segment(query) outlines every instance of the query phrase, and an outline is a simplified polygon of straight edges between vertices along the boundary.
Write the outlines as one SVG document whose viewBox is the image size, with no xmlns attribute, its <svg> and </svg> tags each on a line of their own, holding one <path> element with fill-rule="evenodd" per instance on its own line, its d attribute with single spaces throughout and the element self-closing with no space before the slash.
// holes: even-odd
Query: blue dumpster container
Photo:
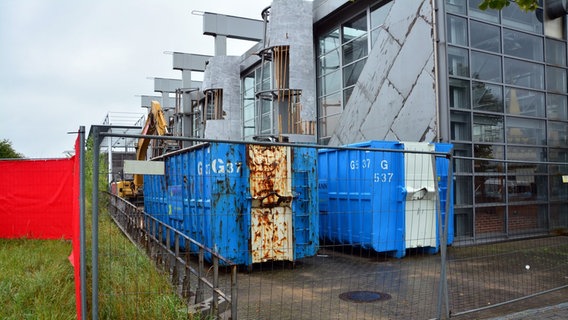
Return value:
<svg viewBox="0 0 568 320">
<path fill-rule="evenodd" d="M 398 258 L 403 257 L 408 248 L 425 248 L 432 253 L 439 252 L 439 235 L 437 231 L 436 194 L 433 172 L 432 156 L 427 153 L 399 152 L 403 150 L 433 152 L 449 152 L 453 146 L 446 144 L 435 144 L 408 142 L 369 141 L 350 145 L 346 147 L 380 149 L 381 151 L 338 149 L 323 149 L 318 152 L 318 183 L 320 198 L 320 237 L 337 243 L 359 246 L 379 252 L 387 252 Z M 446 196 L 448 160 L 444 158 L 436 158 L 436 169 L 439 186 L 442 214 L 445 215 L 445 200 Z M 451 201 L 448 235 L 448 245 L 453 241 L 453 206 Z"/>
<path fill-rule="evenodd" d="M 383 149 L 388 151 L 376 151 L 333 149 L 323 149 L 318 152 L 318 182 L 320 197 L 320 237 L 338 243 L 359 246 L 381 252 L 390 252 L 396 257 L 403 257 L 405 253 L 404 230 L 404 208 L 403 204 L 404 190 L 404 161 L 402 152 L 393 152 L 387 150 L 403 150 L 403 144 L 397 142 L 379 141 L 371 141 L 349 145 L 349 147 Z"/>
<path fill-rule="evenodd" d="M 169 224 L 175 227 L 191 238 L 238 264 L 249 266 L 253 263 L 278 260 L 291 261 L 316 254 L 318 246 L 318 207 L 316 179 L 317 150 L 311 148 L 268 146 L 221 143 L 206 143 L 163 156 L 166 169 L 165 186 L 157 188 L 159 178 L 145 176 L 145 194 L 149 195 L 144 207 L 148 213 L 158 216 L 164 216 L 164 203 L 156 204 L 166 189 L 165 199 Z M 205 258 L 210 261 L 212 256 L 206 254 Z M 146 191 L 146 181 L 150 182 Z"/>
</svg>

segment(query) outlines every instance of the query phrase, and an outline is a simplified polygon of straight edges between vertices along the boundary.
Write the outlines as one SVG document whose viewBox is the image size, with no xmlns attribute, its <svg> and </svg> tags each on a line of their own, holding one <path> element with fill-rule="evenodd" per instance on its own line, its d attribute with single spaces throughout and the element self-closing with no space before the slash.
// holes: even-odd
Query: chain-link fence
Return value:
<svg viewBox="0 0 568 320">
<path fill-rule="evenodd" d="M 128 216 L 116 205 L 110 212 L 123 231 L 146 248 L 151 241 L 157 249 L 147 251 L 149 256 L 170 273 L 171 282 L 188 304 L 184 311 L 193 312 L 201 307 L 195 305 L 210 298 L 210 303 L 200 310 L 212 310 L 218 318 L 247 319 L 422 319 L 464 317 L 475 311 L 566 287 L 568 283 L 568 237 L 561 234 L 519 239 L 515 241 L 468 244 L 460 241 L 452 203 L 455 192 L 451 146 L 443 144 L 397 143 L 372 142 L 339 148 L 318 148 L 305 145 L 269 144 L 240 144 L 210 142 L 158 159 L 165 162 L 166 176 L 147 177 L 144 182 L 145 214 L 134 209 Z M 204 296 L 199 288 L 199 275 L 210 285 Z M 100 249 L 102 256 L 114 245 Z M 214 258 L 216 254 L 225 258 L 225 263 Z"/>
</svg>

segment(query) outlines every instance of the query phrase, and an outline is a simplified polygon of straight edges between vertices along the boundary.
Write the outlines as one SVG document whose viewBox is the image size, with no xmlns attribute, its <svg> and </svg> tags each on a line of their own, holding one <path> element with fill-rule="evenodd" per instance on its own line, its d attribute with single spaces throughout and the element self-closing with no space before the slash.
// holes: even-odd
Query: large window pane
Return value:
<svg viewBox="0 0 568 320">
<path fill-rule="evenodd" d="M 341 93 L 336 93 L 319 99 L 320 113 L 320 118 L 323 118 L 334 115 L 341 114 L 342 110 L 341 97 Z"/>
<path fill-rule="evenodd" d="M 462 14 L 466 14 L 466 2 L 462 0 L 446 0 L 446 9 L 448 12 L 452 12 Z"/>
<path fill-rule="evenodd" d="M 326 75 L 320 78 L 319 87 L 319 91 L 318 96 L 326 95 L 335 92 L 339 91 L 341 86 L 341 74 L 338 69 L 338 71 L 333 72 Z"/>
<path fill-rule="evenodd" d="M 458 45 L 467 46 L 468 42 L 467 41 L 467 19 L 451 15 L 447 15 L 447 31 L 448 43 Z"/>
<path fill-rule="evenodd" d="M 340 65 L 340 63 L 339 50 L 335 49 L 337 50 L 333 50 L 326 54 L 322 56 L 318 59 L 318 75 L 324 75 L 335 70 L 339 69 Z"/>
<path fill-rule="evenodd" d="M 568 123 L 550 121 L 548 127 L 548 145 L 554 147 L 568 147 Z"/>
<path fill-rule="evenodd" d="M 534 12 L 530 12 L 528 13 L 522 10 L 516 5 L 510 5 L 505 7 L 501 10 L 502 12 L 503 25 L 509 26 L 513 28 L 541 34 L 543 33 L 542 14 L 542 10 L 538 10 Z M 497 11 L 495 10 L 487 10 L 490 11 Z"/>
<path fill-rule="evenodd" d="M 547 94 L 547 118 L 554 120 L 568 120 L 568 110 L 567 97 L 563 95 Z"/>
<path fill-rule="evenodd" d="M 455 204 L 458 205 L 469 205 L 473 204 L 473 191 L 472 176 L 455 176 L 455 186 L 454 190 Z"/>
<path fill-rule="evenodd" d="M 517 86 L 527 87 L 537 89 L 544 89 L 544 66 L 539 64 L 527 62 L 515 59 L 505 58 L 504 66 L 505 74 L 505 83 Z"/>
<path fill-rule="evenodd" d="M 362 14 L 357 17 L 343 24 L 342 29 L 343 34 L 342 41 L 343 44 L 348 42 L 363 35 L 367 32 L 367 19 L 366 14 Z"/>
<path fill-rule="evenodd" d="M 504 202 L 505 196 L 505 176 L 484 176 L 476 175 L 475 178 L 475 197 L 476 203 L 499 203 Z"/>
<path fill-rule="evenodd" d="M 454 147 L 454 156 L 457 157 L 472 158 L 472 146 L 469 144 L 453 143 Z M 471 173 L 473 168 L 472 164 L 472 160 L 468 159 L 459 159 L 455 158 L 454 165 L 455 172 L 466 173 Z"/>
<path fill-rule="evenodd" d="M 562 68 L 554 67 L 547 66 L 546 71 L 547 72 L 546 77 L 547 82 L 546 87 L 548 91 L 559 93 L 567 93 L 567 78 L 566 69 Z"/>
<path fill-rule="evenodd" d="M 503 142 L 503 138 L 504 134 L 503 129 L 503 116 L 483 115 L 474 115 L 473 120 L 473 141 L 478 142 Z"/>
<path fill-rule="evenodd" d="M 448 71 L 450 75 L 468 77 L 469 73 L 468 51 L 465 49 L 454 47 L 448 47 Z"/>
<path fill-rule="evenodd" d="M 568 183 L 564 183 L 562 179 L 562 175 L 552 175 L 549 177 L 550 189 L 550 200 L 564 200 L 564 201 L 568 200 Z M 564 171 L 564 174 L 568 174 L 568 172 Z M 564 214 L 566 214 L 566 211 L 564 211 Z"/>
<path fill-rule="evenodd" d="M 450 78 L 449 81 L 450 85 L 449 92 L 449 98 L 450 108 L 470 109 L 470 88 L 469 81 Z"/>
<path fill-rule="evenodd" d="M 337 28 L 320 37 L 319 38 L 319 56 L 339 47 L 340 43 L 339 38 L 340 40 L 339 29 Z"/>
<path fill-rule="evenodd" d="M 499 11 L 497 10 L 483 10 L 479 9 L 479 6 L 483 0 L 470 0 L 469 3 L 469 15 L 472 17 L 478 18 L 487 21 L 496 23 L 499 22 Z"/>
<path fill-rule="evenodd" d="M 368 48 L 367 37 L 368 36 L 364 35 L 349 42 L 343 45 L 342 51 L 343 53 L 343 64 L 346 65 L 357 60 L 361 59 L 366 57 L 368 53 Z"/>
<path fill-rule="evenodd" d="M 452 111 L 450 115 L 451 120 L 451 139 L 454 141 L 458 140 L 459 141 L 471 141 L 471 122 L 470 118 L 471 114 L 468 112 L 462 112 Z"/>
<path fill-rule="evenodd" d="M 554 39 L 546 38 L 546 63 L 553 64 L 562 66 L 566 66 L 566 43 Z"/>
<path fill-rule="evenodd" d="M 514 144 L 522 144 L 543 145 L 546 143 L 545 138 L 545 124 L 544 120 L 540 120 L 528 119 L 512 117 L 507 117 L 507 142 Z"/>
<path fill-rule="evenodd" d="M 344 88 L 355 84 L 357 81 L 366 62 L 366 59 L 363 59 L 349 65 L 344 68 L 343 75 L 343 82 Z"/>
<path fill-rule="evenodd" d="M 531 173 L 546 173 L 546 165 L 542 164 L 530 164 L 530 162 L 542 162 L 547 161 L 546 152 L 545 148 L 524 147 L 518 146 L 508 146 L 507 151 L 507 159 L 510 160 L 521 161 L 526 162 L 522 164 L 516 163 L 508 163 L 508 169 L 510 173 L 516 170 L 519 171 L 518 167 L 522 167 L 524 171 L 522 172 L 529 172 L 529 167 Z"/>
<path fill-rule="evenodd" d="M 507 29 L 504 29 L 503 33 L 504 35 L 504 54 L 510 55 L 531 60 L 542 61 L 543 59 L 543 42 L 542 38 L 532 35 Z"/>
<path fill-rule="evenodd" d="M 512 88 L 506 88 L 506 95 L 507 99 L 505 104 L 507 113 L 515 115 L 520 115 L 536 117 L 545 117 L 544 102 L 544 93 L 535 91 Z"/>
<path fill-rule="evenodd" d="M 489 159 L 504 160 L 504 147 L 500 146 L 485 144 L 474 144 L 474 156 L 476 159 L 474 162 L 474 171 L 478 173 L 500 173 L 504 172 L 504 161 L 498 161 L 484 160 Z"/>
<path fill-rule="evenodd" d="M 485 53 L 478 52 L 472 51 L 471 56 L 471 77 L 475 79 L 491 81 L 496 82 L 502 82 L 502 74 L 501 57 Z"/>
<path fill-rule="evenodd" d="M 470 28 L 470 39 L 471 47 L 476 48 L 481 50 L 490 51 L 498 53 L 501 52 L 501 41 L 500 28 L 496 26 L 483 23 L 475 21 L 471 21 Z"/>
<path fill-rule="evenodd" d="M 503 91 L 502 86 L 494 85 L 486 83 L 478 82 L 472 82 L 472 88 L 473 108 L 477 110 L 499 112 L 503 112 Z"/>
</svg>

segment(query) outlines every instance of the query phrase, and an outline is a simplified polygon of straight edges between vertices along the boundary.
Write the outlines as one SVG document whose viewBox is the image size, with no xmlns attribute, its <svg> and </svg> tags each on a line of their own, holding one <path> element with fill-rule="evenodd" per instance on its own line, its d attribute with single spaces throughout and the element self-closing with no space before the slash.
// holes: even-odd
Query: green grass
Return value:
<svg viewBox="0 0 568 320">
<path fill-rule="evenodd" d="M 62 240 L 0 239 L 0 300 L 2 305 L 0 309 L 0 319 L 76 319 L 73 269 L 68 259 L 71 249 L 71 242 Z"/>
<path fill-rule="evenodd" d="M 76 319 L 74 280 L 73 269 L 68 259 L 71 249 L 71 242 L 62 240 L 0 239 L 0 319 Z M 120 231 L 105 212 L 103 207 L 100 214 L 99 225 L 99 318 L 104 319 L 188 319 L 187 306 L 174 292 L 166 275 L 156 269 L 147 256 L 130 242 Z M 90 229 L 87 233 L 87 280 L 88 292 L 87 297 L 88 309 L 87 314 L 90 319 L 91 312 L 91 249 L 90 244 L 91 234 Z M 87 228 L 90 228 L 90 214 L 87 220 Z"/>
</svg>

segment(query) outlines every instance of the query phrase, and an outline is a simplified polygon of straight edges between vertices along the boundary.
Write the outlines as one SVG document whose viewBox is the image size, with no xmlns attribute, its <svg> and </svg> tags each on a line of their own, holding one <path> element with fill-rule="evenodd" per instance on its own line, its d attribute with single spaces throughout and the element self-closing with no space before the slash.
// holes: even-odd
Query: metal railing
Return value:
<svg viewBox="0 0 568 320">
<path fill-rule="evenodd" d="M 109 214 L 121 230 L 129 239 L 154 260 L 157 265 L 170 274 L 172 284 L 178 288 L 178 292 L 188 303 L 190 312 L 205 313 L 218 317 L 226 311 L 230 311 L 231 319 L 237 320 L 237 265 L 165 223 L 151 216 L 125 200 L 113 194 L 105 193 L 109 198 Z M 220 260 L 230 271 L 230 281 L 229 292 L 225 292 L 220 283 L 219 274 Z M 207 266 L 204 258 L 205 254 L 211 254 L 212 266 Z M 213 273 L 211 278 L 206 269 L 212 269 Z M 227 304 L 226 309 L 222 306 Z"/>
</svg>

